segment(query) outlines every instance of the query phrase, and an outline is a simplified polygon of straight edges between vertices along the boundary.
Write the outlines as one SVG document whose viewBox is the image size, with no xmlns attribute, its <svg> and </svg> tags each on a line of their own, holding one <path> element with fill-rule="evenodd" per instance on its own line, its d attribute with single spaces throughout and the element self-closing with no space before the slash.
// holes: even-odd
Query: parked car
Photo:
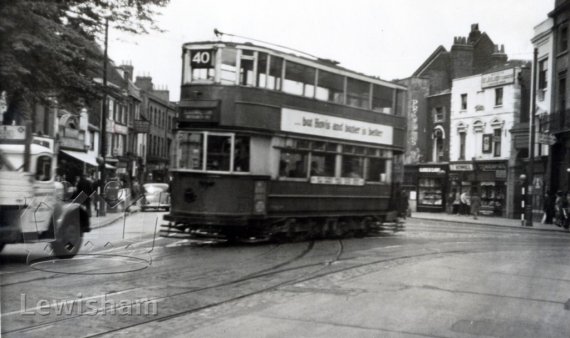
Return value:
<svg viewBox="0 0 570 338">
<path fill-rule="evenodd" d="M 141 204 L 141 210 L 144 211 L 148 209 L 164 209 L 169 212 L 170 208 L 170 198 L 169 185 L 165 183 L 147 183 L 143 185 L 144 197 Z"/>
</svg>

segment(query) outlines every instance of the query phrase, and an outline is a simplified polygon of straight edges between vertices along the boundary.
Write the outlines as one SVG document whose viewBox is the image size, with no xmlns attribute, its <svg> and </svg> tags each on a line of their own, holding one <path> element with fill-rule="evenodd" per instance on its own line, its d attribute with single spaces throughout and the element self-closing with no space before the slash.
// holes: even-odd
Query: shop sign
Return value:
<svg viewBox="0 0 570 338">
<path fill-rule="evenodd" d="M 496 178 L 505 179 L 507 178 L 507 171 L 505 170 L 496 170 L 495 172 L 495 176 Z"/>
<path fill-rule="evenodd" d="M 473 171 L 473 164 L 467 163 L 463 163 L 461 164 L 450 164 L 450 170 L 453 171 Z"/>
<path fill-rule="evenodd" d="M 554 145 L 555 144 L 557 140 L 555 136 L 551 134 L 541 133 L 537 133 L 537 140 L 536 142 L 540 144 Z"/>
<path fill-rule="evenodd" d="M 135 133 L 149 133 L 150 131 L 150 121 L 144 120 L 134 120 L 134 127 Z"/>
<path fill-rule="evenodd" d="M 514 83 L 515 77 L 515 69 L 508 69 L 488 74 L 482 75 L 481 80 L 481 87 L 484 88 Z"/>
<path fill-rule="evenodd" d="M 281 130 L 291 132 L 353 141 L 392 145 L 393 143 L 393 127 L 386 125 L 359 121 L 304 111 L 286 108 L 282 108 L 281 113 Z"/>
<path fill-rule="evenodd" d="M 25 127 L 23 126 L 1 125 L 3 126 L 0 126 L 0 141 L 24 141 L 25 139 Z"/>
<path fill-rule="evenodd" d="M 428 173 L 434 173 L 441 174 L 445 174 L 445 170 L 441 169 L 443 168 L 433 167 L 420 167 L 419 170 L 419 172 Z"/>
<path fill-rule="evenodd" d="M 478 166 L 480 171 L 486 171 L 505 170 L 506 168 L 506 167 L 504 163 L 485 163 L 483 164 L 479 164 Z"/>
<path fill-rule="evenodd" d="M 126 126 L 115 123 L 113 128 L 115 133 L 124 134 L 128 134 L 128 127 Z"/>
</svg>

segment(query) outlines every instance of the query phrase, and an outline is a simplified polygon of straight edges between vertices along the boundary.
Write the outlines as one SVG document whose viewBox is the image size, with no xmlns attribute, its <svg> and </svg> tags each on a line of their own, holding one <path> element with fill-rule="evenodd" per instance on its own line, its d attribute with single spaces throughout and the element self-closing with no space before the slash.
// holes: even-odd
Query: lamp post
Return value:
<svg viewBox="0 0 570 338">
<path fill-rule="evenodd" d="M 535 133 L 535 123 L 536 101 L 537 73 L 537 63 L 538 49 L 534 47 L 533 63 L 532 67 L 533 73 L 532 73 L 531 96 L 531 103 L 529 121 L 529 160 L 527 168 L 528 183 L 527 200 L 527 221 L 526 226 L 533 226 L 533 186 L 534 177 Z"/>
<path fill-rule="evenodd" d="M 526 178 L 527 178 L 525 174 L 520 174 L 519 179 L 521 186 L 521 226 L 525 226 L 525 221 L 526 203 Z"/>
<path fill-rule="evenodd" d="M 98 192 L 99 196 L 103 196 L 105 187 L 106 177 L 105 173 L 106 163 L 105 157 L 107 144 L 106 139 L 106 123 L 108 106 L 107 99 L 107 70 L 108 48 L 108 18 L 105 18 L 105 26 L 104 49 L 103 72 L 103 99 L 100 128 L 100 156 L 98 160 L 99 168 L 99 183 Z M 99 202 L 100 204 L 99 211 L 101 216 L 104 216 L 106 212 L 106 207 L 105 203 Z"/>
</svg>

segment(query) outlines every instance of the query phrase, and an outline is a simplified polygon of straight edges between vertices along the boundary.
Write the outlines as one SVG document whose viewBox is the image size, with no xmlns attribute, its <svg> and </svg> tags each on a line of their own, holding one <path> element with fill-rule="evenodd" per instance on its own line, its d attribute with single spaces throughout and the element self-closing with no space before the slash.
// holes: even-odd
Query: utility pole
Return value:
<svg viewBox="0 0 570 338">
<path fill-rule="evenodd" d="M 537 63 L 538 49 L 534 48 L 532 71 L 531 103 L 529 122 L 529 162 L 527 168 L 527 182 L 528 186 L 526 200 L 526 209 L 527 218 L 526 226 L 533 226 L 533 194 L 534 196 L 533 187 L 534 165 L 535 131 L 536 94 L 537 80 Z"/>
<path fill-rule="evenodd" d="M 106 123 L 108 106 L 107 99 L 107 79 L 108 45 L 108 18 L 105 18 L 105 26 L 104 49 L 103 72 L 103 99 L 101 119 L 100 143 L 99 178 L 98 195 L 104 197 L 104 191 L 106 179 L 105 173 L 106 163 L 105 157 L 107 145 L 106 142 Z M 106 204 L 100 202 L 99 211 L 101 216 L 104 216 L 106 212 Z"/>
</svg>

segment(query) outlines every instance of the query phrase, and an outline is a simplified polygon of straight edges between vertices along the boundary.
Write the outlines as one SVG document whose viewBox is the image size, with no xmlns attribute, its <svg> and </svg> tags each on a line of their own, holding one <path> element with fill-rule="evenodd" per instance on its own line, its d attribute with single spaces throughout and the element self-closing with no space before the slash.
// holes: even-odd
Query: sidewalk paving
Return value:
<svg viewBox="0 0 570 338">
<path fill-rule="evenodd" d="M 498 217 L 479 216 L 478 219 L 473 219 L 473 216 L 469 215 L 455 215 L 444 213 L 413 212 L 412 212 L 411 218 L 418 219 L 443 221 L 444 222 L 449 222 L 466 223 L 483 225 L 494 226 L 518 228 L 528 230 L 532 230 L 551 231 L 568 233 L 569 231 L 563 228 L 555 226 L 554 224 L 542 224 L 539 222 L 533 222 L 533 227 L 522 227 L 520 219 L 513 219 Z"/>
<path fill-rule="evenodd" d="M 122 218 L 131 214 L 139 211 L 139 206 L 131 206 L 127 212 L 123 211 L 117 212 L 107 212 L 105 216 L 96 216 L 92 215 L 90 218 L 90 224 L 92 230 L 104 227 L 109 225 Z"/>
</svg>

